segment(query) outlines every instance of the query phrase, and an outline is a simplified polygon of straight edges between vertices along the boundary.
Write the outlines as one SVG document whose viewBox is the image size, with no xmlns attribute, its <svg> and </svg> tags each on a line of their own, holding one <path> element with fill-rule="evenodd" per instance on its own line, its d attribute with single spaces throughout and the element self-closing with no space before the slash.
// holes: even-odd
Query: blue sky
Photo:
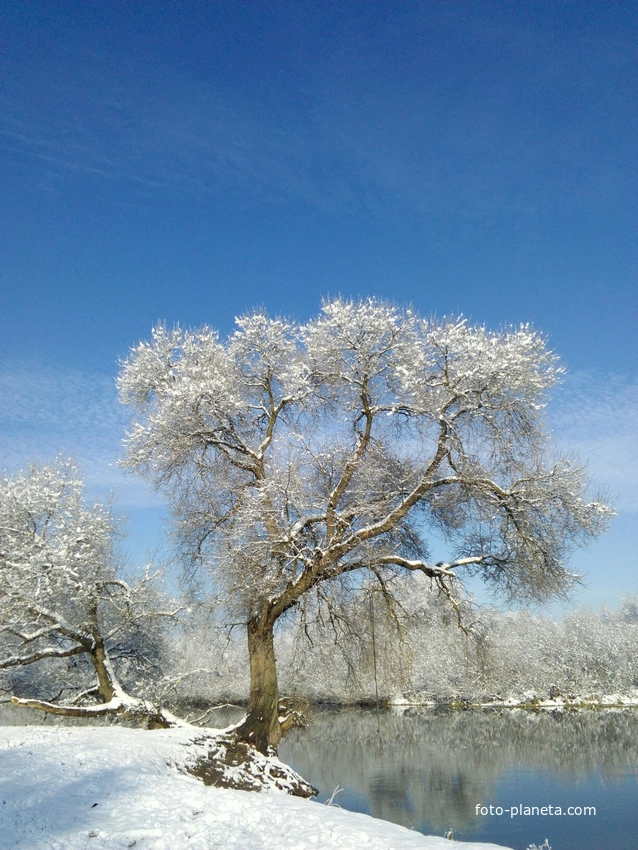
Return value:
<svg viewBox="0 0 638 850">
<path fill-rule="evenodd" d="M 611 533 L 572 560 L 574 569 L 588 571 L 587 588 L 575 596 L 575 604 L 615 604 L 624 590 L 638 594 L 637 326 L 637 8 L 625 2 L 346 2 L 55 2 L 1 1 L 0 132 L 2 167 L 0 292 L 0 458 L 9 469 L 63 450 L 76 454 L 95 492 L 114 490 L 118 506 L 131 516 L 129 547 L 136 554 L 155 544 L 162 507 L 145 486 L 119 472 L 116 463 L 128 414 L 113 401 L 117 361 L 160 320 L 192 326 L 209 323 L 227 334 L 235 316 L 257 305 L 304 320 L 317 311 L 322 295 L 381 296 L 412 303 L 424 314 L 460 314 L 491 327 L 528 321 L 544 331 L 570 372 L 549 410 L 558 443 L 588 458 L 597 484 L 610 487 L 620 512 Z"/>
</svg>

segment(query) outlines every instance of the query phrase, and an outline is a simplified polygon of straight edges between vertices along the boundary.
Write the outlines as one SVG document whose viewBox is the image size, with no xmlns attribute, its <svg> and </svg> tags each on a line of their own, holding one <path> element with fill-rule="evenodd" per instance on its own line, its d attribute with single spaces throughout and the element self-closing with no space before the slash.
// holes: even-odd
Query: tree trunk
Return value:
<svg viewBox="0 0 638 850">
<path fill-rule="evenodd" d="M 103 640 L 100 638 L 95 640 L 90 652 L 90 658 L 96 672 L 98 681 L 98 692 L 102 702 L 107 703 L 113 699 L 115 689 L 112 677 L 110 672 Z"/>
<path fill-rule="evenodd" d="M 146 701 L 128 695 L 121 692 L 120 696 L 116 697 L 110 702 L 84 706 L 60 704 L 34 699 L 11 697 L 11 703 L 17 706 L 40 710 L 55 715 L 62 716 L 88 718 L 109 717 L 120 717 L 125 720 L 137 723 L 144 722 L 149 729 L 164 728 L 169 728 L 188 725 L 165 709 L 157 707 Z M 127 697 L 124 701 L 121 696 Z"/>
<path fill-rule="evenodd" d="M 279 717 L 279 698 L 273 632 L 273 623 L 264 617 L 249 619 L 247 631 L 250 671 L 250 691 L 247 716 L 236 730 L 241 739 L 255 746 L 257 750 L 266 755 L 276 753 L 282 733 Z"/>
</svg>

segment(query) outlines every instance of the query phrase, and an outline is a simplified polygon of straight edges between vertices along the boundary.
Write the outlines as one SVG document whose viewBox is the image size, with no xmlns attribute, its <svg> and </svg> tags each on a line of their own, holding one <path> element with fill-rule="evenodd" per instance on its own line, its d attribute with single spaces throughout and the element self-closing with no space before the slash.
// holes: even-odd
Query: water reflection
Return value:
<svg viewBox="0 0 638 850">
<path fill-rule="evenodd" d="M 525 847 L 532 839 L 540 843 L 546 834 L 530 833 L 532 822 L 477 818 L 475 807 L 478 802 L 510 804 L 513 789 L 526 805 L 558 804 L 575 792 L 565 805 L 583 802 L 583 796 L 600 798 L 599 786 L 607 786 L 610 800 L 618 793 L 619 783 L 635 800 L 638 757 L 638 712 L 630 711 L 559 713 L 532 713 L 523 711 L 445 712 L 412 709 L 401 712 L 382 712 L 377 720 L 374 712 L 362 710 L 316 712 L 309 730 L 295 730 L 280 746 L 280 756 L 322 791 L 320 799 L 327 799 L 338 784 L 345 789 L 335 800 L 343 806 L 439 835 L 452 826 L 458 837 L 490 840 Z M 572 838 L 564 847 L 596 846 L 575 837 L 584 830 L 593 831 L 582 819 L 550 823 L 545 819 L 537 828 L 564 832 Z M 553 799 L 538 801 L 540 778 L 551 777 Z M 626 833 L 628 824 L 611 824 L 602 811 L 594 830 L 617 828 Z M 513 834 L 526 829 L 529 841 L 514 843 Z M 615 848 L 636 846 L 617 842 Z"/>
</svg>

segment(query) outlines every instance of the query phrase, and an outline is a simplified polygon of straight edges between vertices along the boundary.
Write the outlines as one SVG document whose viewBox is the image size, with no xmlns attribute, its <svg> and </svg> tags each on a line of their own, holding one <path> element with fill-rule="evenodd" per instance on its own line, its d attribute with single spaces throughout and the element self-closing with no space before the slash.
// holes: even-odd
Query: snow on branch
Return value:
<svg viewBox="0 0 638 850">
<path fill-rule="evenodd" d="M 124 464 L 147 478 L 170 499 L 177 535 L 192 573 L 201 572 L 225 598 L 228 618 L 246 623 L 249 647 L 271 666 L 252 680 L 248 735 L 258 736 L 264 750 L 276 744 L 281 730 L 275 711 L 277 687 L 272 638 L 274 623 L 312 591 L 328 596 L 347 584 L 355 594 L 366 570 L 427 574 L 459 617 L 462 607 L 450 589 L 459 587 L 464 572 L 476 574 L 509 599 L 545 599 L 568 592 L 575 579 L 565 566 L 571 550 L 604 531 L 612 514 L 602 499 L 587 499 L 588 479 L 582 468 L 554 457 L 542 413 L 549 391 L 562 379 L 562 367 L 542 336 L 528 325 L 496 331 L 469 324 L 464 318 L 424 319 L 414 311 L 373 298 L 357 301 L 338 298 L 325 301 L 319 315 L 302 325 L 258 311 L 238 319 L 236 331 L 225 341 L 208 326 L 194 331 L 154 328 L 151 340 L 135 347 L 122 365 L 118 380 L 121 400 L 134 409 Z M 433 530 L 448 541 L 451 552 L 444 563 L 430 564 L 427 539 Z"/>
<path fill-rule="evenodd" d="M 154 587 L 158 574 L 147 571 L 137 583 L 126 581 L 118 574 L 119 566 L 113 544 L 114 524 L 108 510 L 97 504 L 85 509 L 81 482 L 72 463 L 59 459 L 50 466 L 36 467 L 0 480 L 0 671 L 30 666 L 42 676 L 62 669 L 53 662 L 83 656 L 88 665 L 75 665 L 73 675 L 67 669 L 65 690 L 78 691 L 71 705 L 16 698 L 15 704 L 84 717 L 89 708 L 98 714 L 133 705 L 141 711 L 144 706 L 127 694 L 120 682 L 110 655 L 117 656 L 128 644 L 127 663 L 130 667 L 141 662 L 140 640 L 152 641 L 158 622 L 176 615 L 181 607 L 168 604 Z M 83 673 L 88 667 L 96 678 L 88 688 Z M 73 703 L 93 697 L 98 703 L 92 707 Z"/>
<path fill-rule="evenodd" d="M 86 651 L 85 647 L 80 645 L 66 649 L 49 647 L 40 651 L 25 655 L 18 655 L 10 656 L 0 660 L 0 669 L 7 669 L 11 667 L 30 665 L 44 659 L 57 658 L 66 658 L 85 653 Z"/>
</svg>

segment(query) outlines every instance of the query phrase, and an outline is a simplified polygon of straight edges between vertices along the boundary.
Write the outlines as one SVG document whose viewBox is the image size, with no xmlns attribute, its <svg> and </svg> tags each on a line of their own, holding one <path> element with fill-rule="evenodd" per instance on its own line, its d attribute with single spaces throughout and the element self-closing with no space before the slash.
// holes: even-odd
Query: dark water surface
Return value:
<svg viewBox="0 0 638 850">
<path fill-rule="evenodd" d="M 441 834 L 452 828 L 456 839 L 490 841 L 523 850 L 532 842 L 540 845 L 547 837 L 553 850 L 638 850 L 638 710 L 535 713 L 520 711 L 480 711 L 446 712 L 411 709 L 400 712 L 381 712 L 378 718 L 373 710 L 315 711 L 310 728 L 293 732 L 280 745 L 280 757 L 321 790 L 319 800 L 327 800 L 338 785 L 344 789 L 334 797 L 339 806 L 380 817 L 429 834 Z M 522 815 L 525 807 L 595 807 L 596 815 Z M 510 811 L 486 816 L 475 813 L 478 804 Z M 520 815 L 511 816 L 512 807 L 519 807 Z"/>
</svg>

